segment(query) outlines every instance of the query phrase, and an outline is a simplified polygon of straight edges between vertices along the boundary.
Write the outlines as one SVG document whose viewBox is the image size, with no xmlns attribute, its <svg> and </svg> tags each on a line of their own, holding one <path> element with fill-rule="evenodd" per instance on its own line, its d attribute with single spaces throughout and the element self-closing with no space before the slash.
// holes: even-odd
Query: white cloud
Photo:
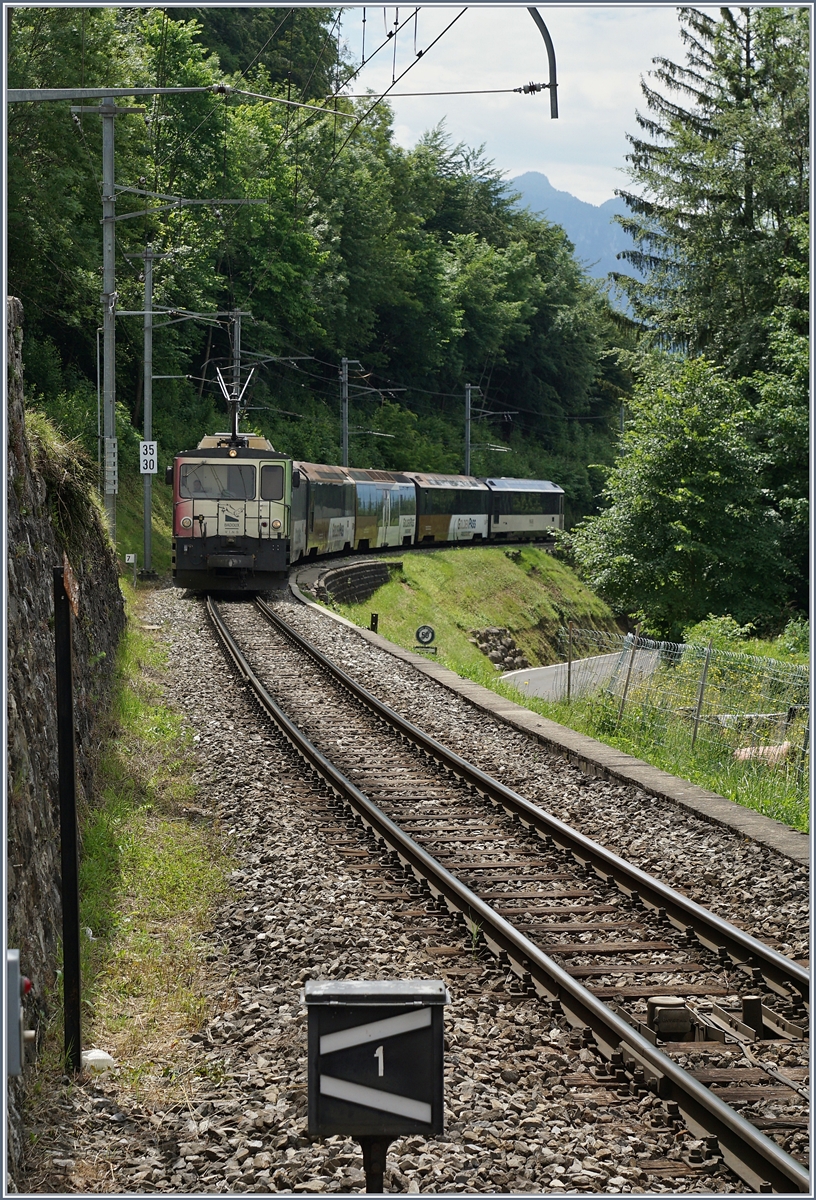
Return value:
<svg viewBox="0 0 816 1200">
<path fill-rule="evenodd" d="M 635 109 L 642 105 L 639 83 L 655 55 L 684 60 L 675 7 L 619 4 L 605 7 L 540 7 L 555 46 L 558 73 L 559 120 L 550 120 L 548 95 L 478 95 L 393 99 L 395 136 L 400 144 L 410 148 L 423 132 L 443 119 L 452 138 L 473 145 L 485 144 L 486 155 L 511 176 L 530 170 L 543 172 L 554 186 L 598 205 L 612 196 L 615 188 L 625 184 L 626 133 L 636 131 Z M 414 65 L 394 92 L 521 87 L 525 82 L 547 82 L 547 57 L 544 43 L 525 6 L 472 7 L 420 61 L 414 59 L 414 19 L 396 37 L 396 75 L 413 61 Z M 383 90 L 391 83 L 394 60 L 393 39 L 355 78 L 354 91 Z M 421 9 L 417 21 L 417 49 L 424 49 L 461 9 L 435 7 Z M 359 62 L 362 46 L 362 9 L 347 10 L 343 27 L 348 49 Z M 366 9 L 366 57 L 384 40 L 383 7 Z M 393 28 L 396 9 L 386 8 L 388 26 Z M 402 21 L 414 10 L 402 6 L 398 11 Z"/>
</svg>

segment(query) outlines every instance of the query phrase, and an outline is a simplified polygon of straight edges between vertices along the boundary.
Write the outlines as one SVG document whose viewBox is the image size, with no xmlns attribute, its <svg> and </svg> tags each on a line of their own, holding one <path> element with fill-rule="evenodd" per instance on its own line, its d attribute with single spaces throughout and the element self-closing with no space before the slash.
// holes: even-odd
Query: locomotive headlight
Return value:
<svg viewBox="0 0 816 1200">
<path fill-rule="evenodd" d="M 235 458 L 233 457 L 237 457 L 237 450 L 233 449 L 229 449 L 229 456 Z"/>
<path fill-rule="evenodd" d="M 273 529 L 281 529 L 281 521 L 277 519 L 274 519 L 271 524 Z"/>
<path fill-rule="evenodd" d="M 182 528 L 187 529 L 192 528 L 192 517 L 186 516 L 182 518 L 180 523 Z"/>
</svg>

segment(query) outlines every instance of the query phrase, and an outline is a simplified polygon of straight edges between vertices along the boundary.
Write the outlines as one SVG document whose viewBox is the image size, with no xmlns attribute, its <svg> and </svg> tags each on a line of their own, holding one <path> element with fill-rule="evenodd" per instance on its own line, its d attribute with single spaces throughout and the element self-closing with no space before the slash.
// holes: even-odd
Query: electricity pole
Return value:
<svg viewBox="0 0 816 1200">
<path fill-rule="evenodd" d="M 104 502 L 111 535 L 114 545 L 116 541 L 116 495 L 118 491 L 118 461 L 115 412 L 115 308 L 117 297 L 115 291 L 115 175 L 114 130 L 115 101 L 111 96 L 101 100 L 98 110 L 102 116 L 103 200 L 103 292 L 101 297 L 103 309 L 103 418 L 105 457 L 105 487 Z"/>
<path fill-rule="evenodd" d="M 99 114 L 102 119 L 103 286 L 101 298 L 103 313 L 103 423 L 104 447 L 104 503 L 110 533 L 114 546 L 116 541 L 116 496 L 118 492 L 118 450 L 116 434 L 115 367 L 115 320 L 118 295 L 115 289 L 115 167 L 114 118 L 118 115 L 144 112 L 143 108 L 118 107 L 113 95 L 101 96 L 99 106 L 71 106 L 72 115 Z M 85 89 L 76 89 L 73 94 L 63 98 L 81 98 L 85 93 Z M 23 93 L 21 99 L 37 98 Z"/>
<path fill-rule="evenodd" d="M 341 402 L 342 424 L 342 465 L 348 468 L 348 367 L 349 361 L 345 356 L 341 360 L 340 380 L 341 378 Z"/>
<path fill-rule="evenodd" d="M 153 278 L 152 269 L 154 261 L 170 257 L 170 254 L 156 254 L 149 243 L 142 253 L 127 254 L 127 258 L 141 258 L 144 262 L 144 373 L 143 392 L 144 426 L 143 438 L 146 443 L 152 440 L 152 407 L 153 351 L 152 335 L 153 331 Z M 149 578 L 153 576 L 152 565 L 152 473 L 144 472 L 143 477 L 143 567 L 140 575 Z"/>
<path fill-rule="evenodd" d="M 464 474 L 469 477 L 471 466 L 471 385 L 466 383 L 465 388 L 465 455 Z"/>
</svg>

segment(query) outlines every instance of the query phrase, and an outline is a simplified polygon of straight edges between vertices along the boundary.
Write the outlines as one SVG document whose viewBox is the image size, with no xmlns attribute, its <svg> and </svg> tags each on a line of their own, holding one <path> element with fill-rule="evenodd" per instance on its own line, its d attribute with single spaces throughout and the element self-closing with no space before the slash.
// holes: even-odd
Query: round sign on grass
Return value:
<svg viewBox="0 0 816 1200">
<path fill-rule="evenodd" d="M 435 640 L 435 631 L 430 625 L 421 625 L 416 631 L 415 635 L 418 642 L 424 646 L 430 645 Z"/>
</svg>

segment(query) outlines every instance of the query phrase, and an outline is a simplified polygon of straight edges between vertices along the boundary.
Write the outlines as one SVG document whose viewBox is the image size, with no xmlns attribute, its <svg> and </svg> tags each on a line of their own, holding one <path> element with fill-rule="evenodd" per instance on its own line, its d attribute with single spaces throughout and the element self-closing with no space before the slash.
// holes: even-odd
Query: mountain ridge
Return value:
<svg viewBox="0 0 816 1200">
<path fill-rule="evenodd" d="M 529 171 L 508 180 L 509 187 L 521 193 L 520 205 L 562 227 L 575 247 L 576 255 L 591 277 L 605 279 L 612 270 L 635 274 L 633 266 L 617 257 L 621 251 L 634 248 L 634 242 L 613 218 L 628 211 L 625 203 L 620 197 L 613 197 L 599 205 L 593 205 L 553 186 L 543 172 Z"/>
</svg>

